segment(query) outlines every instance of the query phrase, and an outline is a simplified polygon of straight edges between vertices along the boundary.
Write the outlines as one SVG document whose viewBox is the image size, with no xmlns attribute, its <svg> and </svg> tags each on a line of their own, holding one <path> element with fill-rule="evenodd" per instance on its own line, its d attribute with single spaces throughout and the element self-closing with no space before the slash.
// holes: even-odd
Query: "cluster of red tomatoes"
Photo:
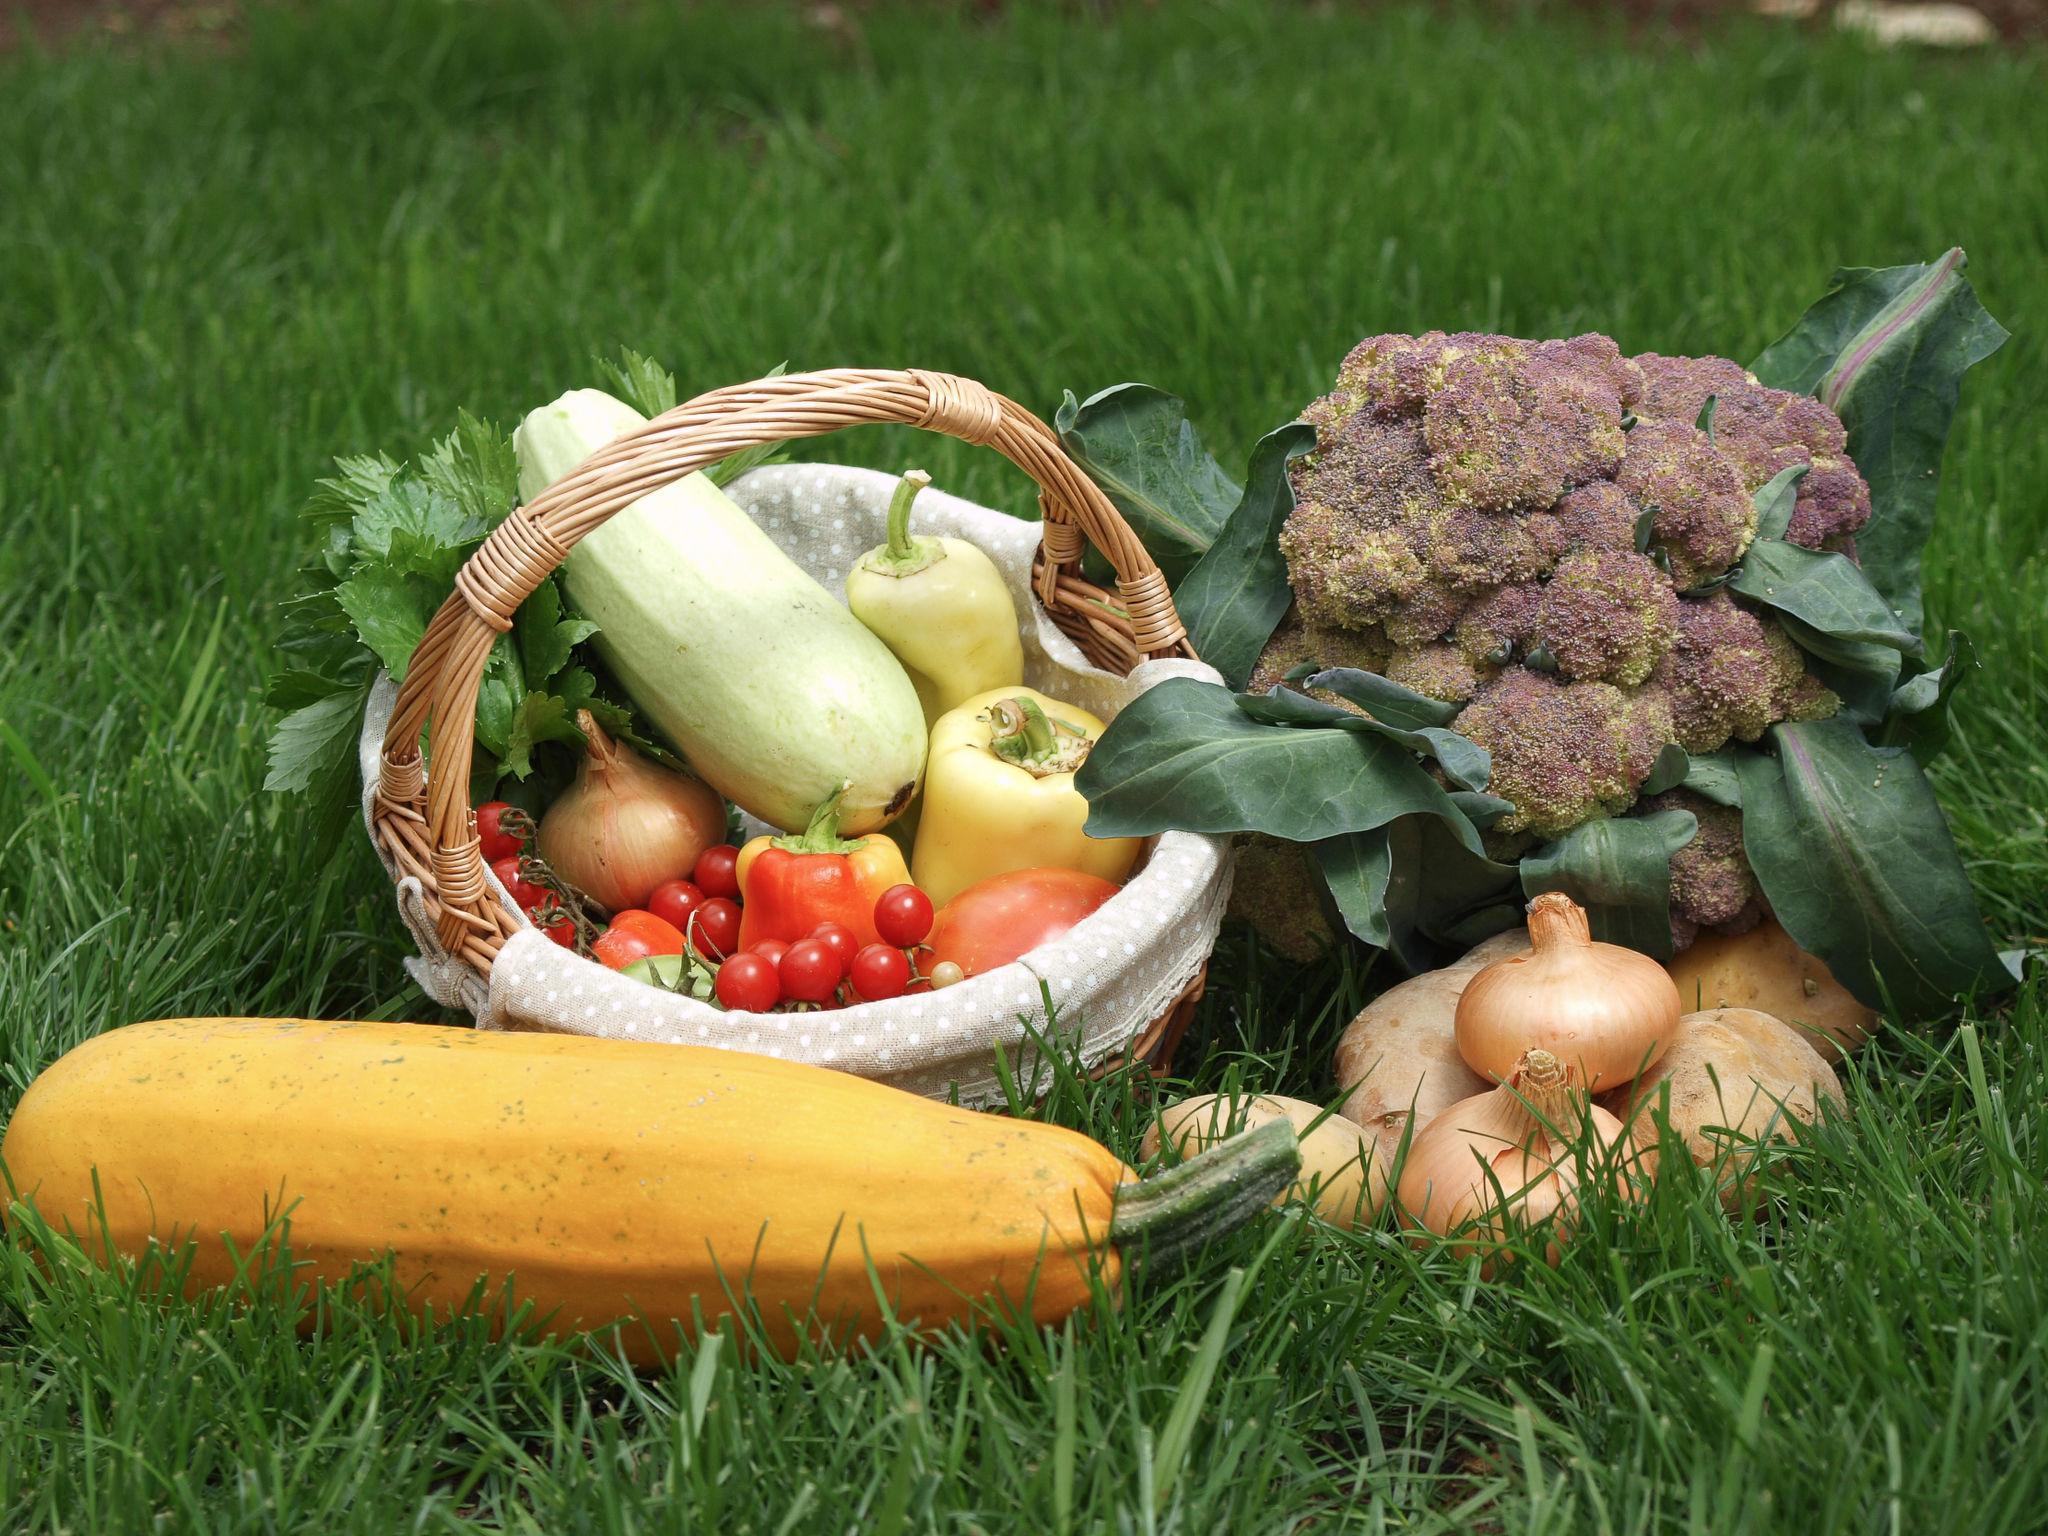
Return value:
<svg viewBox="0 0 2048 1536">
<path fill-rule="evenodd" d="M 718 1000 L 729 1009 L 762 1012 L 788 1002 L 827 1008 L 898 997 L 909 991 L 952 984 L 963 978 L 959 966 L 943 962 L 922 973 L 917 960 L 932 927 L 934 912 L 928 896 L 912 884 L 889 887 L 877 901 L 872 916 L 881 941 L 862 945 L 850 929 L 836 922 L 822 922 L 801 940 L 761 939 L 719 963 L 714 987 Z"/>
</svg>

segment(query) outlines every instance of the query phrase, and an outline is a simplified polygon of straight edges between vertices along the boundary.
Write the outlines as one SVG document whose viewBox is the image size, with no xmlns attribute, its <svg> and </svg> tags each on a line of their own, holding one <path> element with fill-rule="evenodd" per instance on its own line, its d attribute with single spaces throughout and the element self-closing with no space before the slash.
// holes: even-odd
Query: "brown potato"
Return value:
<svg viewBox="0 0 2048 1536">
<path fill-rule="evenodd" d="M 1791 1141 L 1818 1119 L 1823 1100 L 1842 1113 L 1846 1103 L 1833 1069 L 1797 1030 L 1770 1015 L 1753 1009 L 1724 1008 L 1685 1014 L 1672 1047 L 1636 1082 L 1599 1097 L 1599 1103 L 1627 1125 L 1640 1146 L 1655 1145 L 1658 1133 L 1655 1121 L 1668 1086 L 1668 1117 L 1698 1165 L 1709 1166 L 1728 1153 L 1730 1178 L 1723 1190 L 1724 1205 L 1738 1206 L 1751 1183 L 1757 1142 Z"/>
<path fill-rule="evenodd" d="M 1494 1086 L 1472 1070 L 1458 1053 L 1454 1025 L 1457 1002 L 1471 976 L 1497 960 L 1528 949 L 1527 930 L 1517 927 L 1483 942 L 1451 966 L 1403 981 L 1373 1001 L 1349 1025 L 1337 1045 L 1334 1062 L 1342 1115 L 1366 1131 L 1378 1146 L 1382 1166 L 1391 1169 L 1412 1118 L 1417 1131 L 1443 1109 Z"/>
<path fill-rule="evenodd" d="M 1667 965 L 1686 1010 L 1734 1008 L 1760 1010 L 1797 1029 L 1829 1063 L 1837 1062 L 1867 1039 L 1877 1026 L 1879 1014 L 1863 1005 L 1835 980 L 1822 960 L 1802 950 L 1776 921 L 1768 921 L 1740 936 L 1705 933 Z"/>
<path fill-rule="evenodd" d="M 1141 1146 L 1146 1159 L 1158 1153 L 1164 1132 L 1184 1155 L 1194 1155 L 1232 1132 L 1234 1120 L 1245 1130 L 1283 1118 L 1297 1129 L 1302 1166 L 1295 1183 L 1273 1203 L 1281 1204 L 1291 1199 L 1306 1200 L 1326 1220 L 1345 1228 L 1372 1223 L 1383 1209 L 1389 1190 L 1387 1165 L 1378 1156 L 1372 1140 L 1344 1118 L 1303 1100 L 1265 1095 L 1238 1101 L 1221 1095 L 1203 1095 L 1166 1107 L 1148 1130 Z"/>
</svg>

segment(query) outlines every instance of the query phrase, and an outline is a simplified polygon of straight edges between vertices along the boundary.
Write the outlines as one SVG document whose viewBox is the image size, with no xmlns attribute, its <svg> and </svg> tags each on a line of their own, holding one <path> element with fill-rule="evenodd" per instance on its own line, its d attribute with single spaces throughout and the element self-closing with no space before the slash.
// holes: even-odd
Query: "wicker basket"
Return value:
<svg viewBox="0 0 2048 1536">
<path fill-rule="evenodd" d="M 1193 657 L 1161 572 L 1111 503 L 1062 450 L 1053 432 L 1032 413 L 969 379 L 921 371 L 842 369 L 770 378 L 702 394 L 611 444 L 504 521 L 466 563 L 417 648 L 389 716 L 366 807 L 371 833 L 396 880 L 417 886 L 420 915 L 448 958 L 485 979 L 507 940 L 524 925 L 487 878 L 467 788 L 479 690 L 490 649 L 522 603 L 585 535 L 640 496 L 741 450 L 868 424 L 912 424 L 997 450 L 1032 477 L 1039 487 L 1043 521 L 1032 565 L 1032 590 L 1045 614 L 1093 665 L 1122 676 L 1145 659 Z M 1201 996 L 1205 971 L 1199 969 L 1172 1005 L 1133 1038 L 1129 1053 L 1164 1066 Z M 1114 593 L 1082 575 L 1081 555 L 1091 543 L 1117 572 Z M 423 735 L 434 767 L 430 776 L 422 760 Z"/>
</svg>

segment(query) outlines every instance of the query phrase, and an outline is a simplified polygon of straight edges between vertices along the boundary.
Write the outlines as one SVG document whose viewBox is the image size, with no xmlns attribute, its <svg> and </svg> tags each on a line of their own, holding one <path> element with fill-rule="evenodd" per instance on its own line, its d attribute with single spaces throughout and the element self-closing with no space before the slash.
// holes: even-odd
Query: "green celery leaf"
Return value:
<svg viewBox="0 0 2048 1536">
<path fill-rule="evenodd" d="M 1809 473 L 1810 465 L 1796 464 L 1782 470 L 1754 493 L 1753 500 L 1758 512 L 1758 525 L 1754 541 L 1783 540 L 1796 506 L 1798 483 Z"/>
<path fill-rule="evenodd" d="M 1867 1006 L 1896 1008 L 1909 1020 L 1943 1013 L 1958 993 L 2001 991 L 2011 980 L 1979 916 L 1973 892 L 1931 787 L 1910 754 L 1896 747 L 1873 747 L 1854 724 L 1839 719 L 1775 725 L 1767 738 L 1776 755 L 1740 755 L 1745 852 L 1776 917 L 1799 944 L 1824 960 L 1837 979 Z"/>
<path fill-rule="evenodd" d="M 1814 631 L 1851 644 L 1884 646 L 1910 655 L 1921 648 L 1917 635 L 1903 627 L 1861 570 L 1842 554 L 1812 550 L 1780 540 L 1755 540 L 1729 582 L 1732 590 L 1755 603 L 1795 617 Z"/>
<path fill-rule="evenodd" d="M 497 525 L 517 503 L 518 465 L 509 436 L 464 410 L 458 413 L 457 428 L 420 460 L 421 477 L 429 489 L 456 507 L 464 517 L 485 531 Z"/>
<path fill-rule="evenodd" d="M 593 359 L 594 368 L 605 377 L 613 394 L 649 418 L 664 414 L 678 403 L 677 385 L 674 375 L 650 358 L 630 348 L 624 348 L 617 361 L 603 358 Z"/>
<path fill-rule="evenodd" d="M 1690 758 L 1682 783 L 1683 787 L 1719 805 L 1739 809 L 1742 803 L 1739 776 L 1738 757 L 1750 749 L 1731 746 L 1719 752 Z"/>
<path fill-rule="evenodd" d="M 1204 832 L 1260 831 L 1303 844 L 1384 824 L 1397 816 L 1417 812 L 1441 816 L 1477 843 L 1476 834 L 1443 790 L 1408 750 L 1383 737 L 1348 730 L 1310 729 L 1262 724 L 1246 716 L 1229 690 L 1191 678 L 1173 678 L 1143 692 L 1111 722 L 1075 779 L 1091 807 L 1086 829 L 1094 837 L 1145 835 L 1176 828 Z"/>
<path fill-rule="evenodd" d="M 1697 835 L 1697 819 L 1688 811 L 1668 810 L 1640 816 L 1598 819 L 1581 824 L 1524 857 L 1519 868 L 1523 889 L 1530 898 L 1547 891 L 1562 891 L 1587 910 L 1595 939 L 1622 945 L 1664 961 L 1673 951 L 1669 907 L 1671 858 Z"/>
<path fill-rule="evenodd" d="M 1110 387 L 1080 402 L 1068 391 L 1054 419 L 1063 447 L 1117 507 L 1175 588 L 1215 540 L 1243 493 L 1202 446 L 1186 416 L 1183 400 L 1147 385 L 1127 383 Z"/>
<path fill-rule="evenodd" d="M 1467 738 L 1437 726 L 1406 730 L 1369 717 L 1364 717 L 1277 685 L 1266 694 L 1236 694 L 1238 705 L 1249 717 L 1271 725 L 1321 727 L 1378 735 L 1436 760 L 1456 786 L 1467 791 L 1484 791 L 1490 778 L 1491 754 Z"/>
<path fill-rule="evenodd" d="M 1817 396 L 1840 416 L 1848 431 L 1848 454 L 1872 489 L 1873 517 L 1856 538 L 1863 569 L 1905 628 L 1916 635 L 1921 627 L 1920 561 L 1935 511 L 1939 472 L 1964 372 L 1996 351 L 2008 334 L 1981 306 L 1964 274 L 1965 253 L 1953 248 L 1935 262 L 1880 269 L 1844 269 L 1834 274 L 1829 292 L 1751 366 L 1765 385 Z"/>
<path fill-rule="evenodd" d="M 573 715 L 566 700 L 555 694 L 528 693 L 515 711 L 502 758 L 502 770 L 522 780 L 533 772 L 532 752 L 544 742 L 583 743 L 585 738 L 574 722 Z"/>
<path fill-rule="evenodd" d="M 1315 431 L 1308 423 L 1293 422 L 1263 437 L 1251 453 L 1243 495 L 1214 541 L 1172 593 L 1196 654 L 1218 670 L 1232 688 L 1244 688 L 1260 655 L 1293 600 L 1285 562 L 1276 540 L 1294 504 L 1287 464 L 1315 446 Z"/>
<path fill-rule="evenodd" d="M 351 523 L 358 509 L 388 494 L 404 471 L 403 464 L 384 455 L 341 455 L 334 461 L 336 474 L 318 480 L 304 512 L 306 519 L 322 528 Z"/>
<path fill-rule="evenodd" d="M 495 756 L 502 759 L 509 751 L 515 720 L 527 694 L 523 669 L 519 664 L 510 635 L 501 635 L 494 643 L 479 690 L 474 729 L 476 740 Z"/>
<path fill-rule="evenodd" d="M 294 711 L 338 694 L 356 691 L 361 685 L 360 677 L 354 681 L 312 670 L 292 668 L 279 671 L 268 678 L 263 695 L 263 702 L 271 708 L 286 711 Z"/>
<path fill-rule="evenodd" d="M 584 619 L 561 619 L 562 606 L 555 578 L 546 578 L 518 609 L 514 628 L 523 665 L 525 683 L 529 689 L 543 689 L 551 678 L 567 664 L 574 646 L 598 631 L 595 624 Z"/>
<path fill-rule="evenodd" d="M 385 566 L 368 564 L 333 592 L 363 642 L 374 652 L 395 680 L 403 681 L 411 658 L 440 600 L 426 581 L 401 574 Z"/>
<path fill-rule="evenodd" d="M 1901 682 L 1892 695 L 1890 708 L 1874 740 L 1881 746 L 1904 746 L 1923 764 L 1931 762 L 1945 749 L 1951 732 L 1950 697 L 1967 676 L 1979 668 L 1974 648 L 1964 633 L 1951 629 L 1947 634 L 1945 653 L 1940 665 L 1919 672 Z"/>
<path fill-rule="evenodd" d="M 1334 693 L 1368 711 L 1376 719 L 1394 726 L 1414 730 L 1447 725 L 1457 716 L 1461 707 L 1419 693 L 1378 674 L 1352 668 L 1335 668 L 1311 672 L 1303 685 L 1310 689 Z"/>
<path fill-rule="evenodd" d="M 338 690 L 293 709 L 275 726 L 268 744 L 268 769 L 263 788 L 275 791 L 296 791 L 308 789 L 321 774 L 332 771 L 339 761 L 351 775 L 356 771 L 355 749 L 367 696 L 367 688 Z"/>
<path fill-rule="evenodd" d="M 490 529 L 484 520 L 465 511 L 460 502 L 417 480 L 396 482 L 387 492 L 357 507 L 352 528 L 358 568 L 374 564 L 451 583 L 456 570 Z"/>
</svg>

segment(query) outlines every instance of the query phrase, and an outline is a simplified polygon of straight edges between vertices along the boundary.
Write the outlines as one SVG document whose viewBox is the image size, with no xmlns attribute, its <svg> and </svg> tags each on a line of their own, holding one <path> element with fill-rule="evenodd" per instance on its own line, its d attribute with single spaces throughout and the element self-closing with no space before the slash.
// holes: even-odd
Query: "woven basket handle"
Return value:
<svg viewBox="0 0 2048 1536">
<path fill-rule="evenodd" d="M 902 423 L 934 430 L 1002 453 L 1038 483 L 1044 522 L 1034 581 L 1041 600 L 1062 629 L 1128 665 L 1145 656 L 1192 655 L 1163 575 L 1113 505 L 1064 452 L 1052 430 L 1031 412 L 969 379 L 918 370 L 838 369 L 763 379 L 702 394 L 608 445 L 502 522 L 469 559 L 416 649 L 387 728 L 373 816 L 380 838 L 401 867 L 418 873 L 443 946 L 485 971 L 514 924 L 489 894 L 468 792 L 475 714 L 483 673 L 495 638 L 510 628 L 516 611 L 581 538 L 640 497 L 741 450 L 869 424 Z M 1080 560 L 1086 543 L 1100 550 L 1118 574 L 1116 603 L 1081 577 Z M 428 786 L 421 759 L 420 740 L 431 723 L 435 768 Z"/>
</svg>

